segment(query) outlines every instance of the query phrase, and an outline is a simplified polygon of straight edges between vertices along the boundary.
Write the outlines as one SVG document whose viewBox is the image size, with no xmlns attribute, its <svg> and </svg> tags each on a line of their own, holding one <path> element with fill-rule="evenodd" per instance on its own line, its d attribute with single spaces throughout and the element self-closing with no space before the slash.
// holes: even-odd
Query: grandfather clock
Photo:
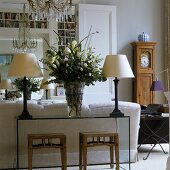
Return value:
<svg viewBox="0 0 170 170">
<path fill-rule="evenodd" d="M 156 42 L 134 42 L 132 43 L 131 43 L 133 47 L 134 67 L 134 72 L 135 76 L 134 83 L 134 102 L 138 103 L 142 105 L 146 105 L 154 103 L 154 93 L 151 91 L 150 90 L 151 85 L 154 79 L 154 75 L 155 59 L 155 48 Z"/>
</svg>

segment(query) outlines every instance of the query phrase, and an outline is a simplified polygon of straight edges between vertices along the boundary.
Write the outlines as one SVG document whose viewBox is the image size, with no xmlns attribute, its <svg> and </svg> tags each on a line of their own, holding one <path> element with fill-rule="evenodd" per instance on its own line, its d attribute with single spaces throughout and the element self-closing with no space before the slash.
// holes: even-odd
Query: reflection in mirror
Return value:
<svg viewBox="0 0 170 170">
<path fill-rule="evenodd" d="M 0 74 L 2 79 L 6 79 L 7 77 L 9 65 L 11 64 L 13 56 L 13 54 L 0 54 Z"/>
<path fill-rule="evenodd" d="M 11 64 L 12 58 L 12 57 L 16 52 L 17 51 L 13 50 L 12 44 L 12 40 L 14 39 L 10 38 L 0 38 L 0 45 L 1 43 L 0 50 L 0 73 L 1 79 L 6 79 L 8 76 L 8 69 L 10 62 Z M 32 53 L 35 53 L 36 56 L 38 61 L 45 55 L 45 50 L 47 49 L 44 49 L 43 42 L 43 38 L 38 38 L 37 41 L 38 42 L 37 49 Z M 38 92 L 37 93 L 33 93 L 32 98 L 33 99 L 40 99 L 42 96 L 43 95 Z M 41 68 L 43 68 L 43 65 L 40 61 L 39 63 Z M 12 81 L 16 78 L 10 78 Z"/>
</svg>

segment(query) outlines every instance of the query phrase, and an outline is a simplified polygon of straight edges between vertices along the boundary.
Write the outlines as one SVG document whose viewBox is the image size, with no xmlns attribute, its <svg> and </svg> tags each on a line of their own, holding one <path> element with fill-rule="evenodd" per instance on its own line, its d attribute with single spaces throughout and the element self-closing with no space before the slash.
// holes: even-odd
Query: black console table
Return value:
<svg viewBox="0 0 170 170">
<path fill-rule="evenodd" d="M 58 123 L 59 123 L 63 122 L 63 127 L 64 128 L 68 125 L 66 124 L 64 124 L 64 121 L 67 123 L 71 121 L 79 122 L 80 123 L 86 121 L 91 123 L 95 121 L 99 122 L 103 120 L 104 119 L 106 119 L 106 121 L 110 121 L 114 120 L 116 123 L 116 129 L 115 131 L 119 133 L 119 132 L 125 134 L 125 138 L 129 139 L 128 140 L 128 143 L 126 142 L 127 147 L 129 151 L 128 156 L 127 154 L 128 160 L 128 165 L 125 166 L 123 163 L 120 167 L 120 169 L 126 170 L 130 170 L 130 118 L 129 116 L 119 117 L 115 118 L 106 116 L 107 117 L 76 117 L 72 118 L 62 117 L 33 117 L 32 119 L 26 120 L 21 119 L 17 118 L 17 169 L 21 169 L 26 167 L 20 167 L 19 154 L 20 156 L 20 140 L 22 135 L 25 139 L 28 133 L 26 132 L 27 133 L 23 135 L 23 133 L 21 134 L 22 130 L 23 131 L 25 124 L 29 126 L 26 127 L 30 127 L 30 123 L 34 124 L 38 123 L 37 124 L 43 121 L 43 127 L 42 128 L 46 126 L 46 123 L 45 125 L 44 121 L 56 121 L 55 124 L 57 127 Z M 36 133 L 37 129 L 34 129 L 36 130 L 30 133 Z M 71 132 L 74 134 L 75 134 L 71 128 L 70 131 Z M 100 163 L 102 165 L 107 164 L 109 163 Z M 71 166 L 77 166 L 77 164 L 73 165 L 68 165 Z M 98 124 L 98 128 L 99 127 L 103 125 Z M 49 125 L 51 126 L 55 125 L 54 124 L 54 122 L 52 122 L 53 125 Z M 90 127 L 90 123 L 87 127 L 89 128 Z M 124 129 L 121 125 L 124 124 Z M 120 144 L 121 142 L 122 138 L 121 140 L 120 138 Z M 25 146 L 23 147 L 27 148 L 27 146 Z M 127 123 L 123 122 L 126 121 Z M 77 140 L 76 138 L 75 140 Z M 103 129 L 104 131 L 104 128 Z M 81 132 L 81 129 L 80 130 Z"/>
<path fill-rule="evenodd" d="M 151 152 L 157 144 L 159 144 L 163 152 L 166 153 L 161 145 L 161 143 L 169 143 L 169 117 L 158 116 L 150 115 L 142 115 L 140 119 L 140 125 L 139 134 L 138 143 L 139 145 L 138 150 L 139 150 L 141 145 L 144 144 L 153 144 L 153 145 L 149 151 L 146 157 L 142 158 L 145 160 L 146 160 Z"/>
</svg>

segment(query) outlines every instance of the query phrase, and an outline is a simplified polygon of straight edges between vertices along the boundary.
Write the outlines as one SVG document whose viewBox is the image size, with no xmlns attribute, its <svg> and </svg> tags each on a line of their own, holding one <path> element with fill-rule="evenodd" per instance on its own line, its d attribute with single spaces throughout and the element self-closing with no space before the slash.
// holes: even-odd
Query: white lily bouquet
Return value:
<svg viewBox="0 0 170 170">
<path fill-rule="evenodd" d="M 47 65 L 49 69 L 49 75 L 55 78 L 49 82 L 59 83 L 64 85 L 66 97 L 68 108 L 68 115 L 69 117 L 76 116 L 80 116 L 81 114 L 81 107 L 82 103 L 83 89 L 84 85 L 88 85 L 86 86 L 93 85 L 97 81 L 104 81 L 107 79 L 103 76 L 102 71 L 102 69 L 100 65 L 102 59 L 98 55 L 94 53 L 94 48 L 91 46 L 89 46 L 83 50 L 81 49 L 82 43 L 86 38 L 88 41 L 89 35 L 95 34 L 93 33 L 91 34 L 90 34 L 86 37 L 79 43 L 75 40 L 68 44 L 65 49 L 56 49 L 58 48 L 52 46 L 48 49 L 46 53 L 47 55 L 45 59 L 43 59 L 43 63 Z"/>
<path fill-rule="evenodd" d="M 55 78 L 54 80 L 51 80 L 55 83 L 64 84 L 68 84 L 71 82 L 82 82 L 86 85 L 88 86 L 92 84 L 92 85 L 97 81 L 103 81 L 107 80 L 103 77 L 101 65 L 100 65 L 102 60 L 99 56 L 99 55 L 95 54 L 93 46 L 89 46 L 83 50 L 81 49 L 82 43 L 85 39 L 88 39 L 89 35 L 86 37 L 79 43 L 75 40 L 68 44 L 65 49 L 59 49 L 59 50 L 55 47 L 51 47 L 47 50 L 46 54 L 47 54 L 46 58 L 41 61 L 48 66 L 49 75 Z"/>
</svg>

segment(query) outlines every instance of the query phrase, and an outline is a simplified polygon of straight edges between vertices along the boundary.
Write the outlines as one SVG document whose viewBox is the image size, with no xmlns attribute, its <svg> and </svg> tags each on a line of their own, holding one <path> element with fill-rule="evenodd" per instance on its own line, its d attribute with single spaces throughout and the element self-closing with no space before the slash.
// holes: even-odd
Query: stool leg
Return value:
<svg viewBox="0 0 170 170">
<path fill-rule="evenodd" d="M 111 144 L 110 147 L 110 168 L 113 169 L 114 165 L 114 144 Z M 113 141 L 113 137 L 110 137 L 110 143 L 114 142 Z"/>
<path fill-rule="evenodd" d="M 32 160 L 33 154 L 32 143 L 32 139 L 29 139 L 28 142 L 28 169 L 31 170 L 32 170 Z"/>
<path fill-rule="evenodd" d="M 79 134 L 79 170 L 82 170 L 82 145 L 81 136 Z"/>
<path fill-rule="evenodd" d="M 62 170 L 67 170 L 67 158 L 66 145 L 66 139 L 65 138 L 61 141 L 63 146 L 60 148 L 61 156 Z"/>
<path fill-rule="evenodd" d="M 115 144 L 115 149 L 116 163 L 116 170 L 119 170 L 119 139 L 117 134 L 114 138 Z"/>
<path fill-rule="evenodd" d="M 80 139 L 82 139 L 82 146 L 81 144 L 82 150 L 82 154 L 83 166 L 83 170 L 86 170 L 87 168 L 87 138 L 88 137 L 84 136 Z"/>
<path fill-rule="evenodd" d="M 83 146 L 83 170 L 86 170 L 87 168 L 87 147 L 85 146 Z"/>
</svg>

